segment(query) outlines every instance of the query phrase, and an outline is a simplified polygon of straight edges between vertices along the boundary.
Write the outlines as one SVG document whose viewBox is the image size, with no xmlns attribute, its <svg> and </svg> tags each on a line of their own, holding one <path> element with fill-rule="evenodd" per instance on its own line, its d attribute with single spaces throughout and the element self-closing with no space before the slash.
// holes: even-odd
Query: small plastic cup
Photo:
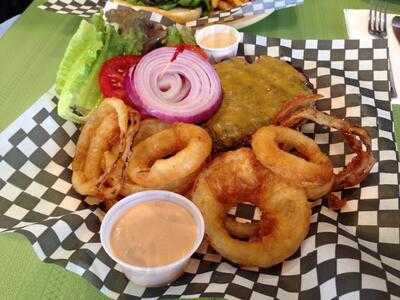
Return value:
<svg viewBox="0 0 400 300">
<path fill-rule="evenodd" d="M 216 62 L 229 58 L 236 56 L 240 39 L 240 34 L 234 27 L 226 25 L 218 24 L 216 25 L 207 26 L 201 29 L 196 31 L 195 36 L 196 43 Z M 212 35 L 218 33 L 230 33 L 234 35 L 236 39 L 234 43 L 226 47 L 222 48 L 210 48 L 205 46 L 201 43 L 203 39 L 207 36 Z"/>
<path fill-rule="evenodd" d="M 188 199 L 178 194 L 172 192 L 159 190 L 150 190 L 133 194 L 117 202 L 106 214 L 102 222 L 100 229 L 100 235 L 101 243 L 107 254 L 116 262 L 120 265 L 123 272 L 129 280 L 138 285 L 148 287 L 153 287 L 166 285 L 179 277 L 183 272 L 192 255 L 197 249 L 203 240 L 204 234 L 204 221 L 201 213 L 197 207 Z M 119 219 L 123 213 L 135 205 L 152 200 L 160 200 L 169 201 L 179 205 L 186 209 L 193 217 L 197 228 L 195 241 L 192 249 L 185 256 L 178 260 L 167 265 L 155 267 L 144 267 L 132 265 L 125 262 L 115 256 L 110 244 L 110 235 L 115 221 Z"/>
</svg>

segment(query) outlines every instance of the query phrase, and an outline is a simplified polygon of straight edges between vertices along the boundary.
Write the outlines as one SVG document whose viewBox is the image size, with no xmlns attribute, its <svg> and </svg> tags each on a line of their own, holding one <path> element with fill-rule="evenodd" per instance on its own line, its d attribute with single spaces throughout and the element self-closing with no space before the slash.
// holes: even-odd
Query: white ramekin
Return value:
<svg viewBox="0 0 400 300">
<path fill-rule="evenodd" d="M 241 38 L 240 34 L 234 27 L 220 24 L 208 26 L 196 31 L 195 36 L 196 43 L 211 57 L 217 62 L 221 61 L 221 60 L 236 56 L 239 42 Z M 236 42 L 224 48 L 210 48 L 206 47 L 201 44 L 202 39 L 208 36 L 217 33 L 231 33 L 236 37 Z"/>
<path fill-rule="evenodd" d="M 172 192 L 159 190 L 150 190 L 133 194 L 117 202 L 106 214 L 102 222 L 100 230 L 100 237 L 102 246 L 110 257 L 120 265 L 121 269 L 129 280 L 138 285 L 149 287 L 160 286 L 168 284 L 178 278 L 183 272 L 192 255 L 197 249 L 202 241 L 204 236 L 204 221 L 201 213 L 197 207 L 188 199 L 178 194 Z M 140 203 L 153 200 L 160 200 L 169 201 L 179 205 L 186 209 L 193 217 L 197 227 L 197 236 L 192 249 L 182 258 L 168 265 L 157 267 L 145 267 L 135 266 L 124 262 L 115 256 L 110 245 L 110 234 L 114 224 L 119 217 L 130 208 Z M 146 228 L 141 229 L 146 231 Z"/>
</svg>

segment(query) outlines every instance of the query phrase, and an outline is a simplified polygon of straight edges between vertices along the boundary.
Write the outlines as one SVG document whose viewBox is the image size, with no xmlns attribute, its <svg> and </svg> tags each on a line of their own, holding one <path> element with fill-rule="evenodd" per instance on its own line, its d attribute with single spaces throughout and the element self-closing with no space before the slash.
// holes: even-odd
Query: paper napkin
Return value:
<svg viewBox="0 0 400 300">
<path fill-rule="evenodd" d="M 361 39 L 376 38 L 371 35 L 368 32 L 369 10 L 351 9 L 345 9 L 344 13 L 348 35 L 350 39 Z M 387 14 L 387 28 L 388 34 L 386 38 L 388 39 L 389 53 L 393 75 L 393 79 L 395 88 L 397 93 L 397 97 L 392 99 L 392 104 L 400 104 L 400 42 L 397 40 L 392 28 L 392 20 L 395 15 L 391 14 Z"/>
</svg>

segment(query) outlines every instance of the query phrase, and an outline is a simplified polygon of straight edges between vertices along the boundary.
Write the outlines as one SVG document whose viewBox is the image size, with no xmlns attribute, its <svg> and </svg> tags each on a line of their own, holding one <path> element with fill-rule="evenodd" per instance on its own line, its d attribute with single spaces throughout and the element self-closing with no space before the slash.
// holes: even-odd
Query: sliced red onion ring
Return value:
<svg viewBox="0 0 400 300">
<path fill-rule="evenodd" d="M 162 120 L 168 122 L 177 122 L 198 123 L 206 120 L 212 116 L 218 109 L 222 100 L 222 92 L 220 80 L 214 68 L 210 64 L 197 54 L 189 50 L 185 50 L 177 55 L 175 60 L 171 61 L 177 48 L 167 47 L 154 50 L 143 57 L 135 67 L 130 70 L 126 79 L 125 85 L 130 99 L 138 110 L 143 113 L 149 114 Z"/>
<path fill-rule="evenodd" d="M 158 86 L 162 93 L 163 97 L 166 101 L 174 102 L 178 102 L 182 100 L 187 95 L 190 90 L 190 84 L 185 78 L 178 74 L 165 73 L 164 75 L 161 75 L 158 81 Z"/>
</svg>

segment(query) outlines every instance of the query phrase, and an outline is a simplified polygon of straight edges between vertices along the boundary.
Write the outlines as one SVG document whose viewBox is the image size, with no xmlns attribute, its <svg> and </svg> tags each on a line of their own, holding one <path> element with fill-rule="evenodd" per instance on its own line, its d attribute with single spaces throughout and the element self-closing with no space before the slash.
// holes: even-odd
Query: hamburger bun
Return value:
<svg viewBox="0 0 400 300">
<path fill-rule="evenodd" d="M 201 7 L 191 9 L 185 8 L 180 7 L 169 10 L 164 10 L 157 7 L 149 6 L 141 6 L 133 5 L 129 3 L 122 0 L 114 0 L 113 2 L 119 5 L 129 7 L 135 10 L 140 10 L 150 12 L 154 12 L 166 17 L 179 24 L 185 24 L 188 22 L 196 20 L 201 16 L 202 11 Z"/>
</svg>

